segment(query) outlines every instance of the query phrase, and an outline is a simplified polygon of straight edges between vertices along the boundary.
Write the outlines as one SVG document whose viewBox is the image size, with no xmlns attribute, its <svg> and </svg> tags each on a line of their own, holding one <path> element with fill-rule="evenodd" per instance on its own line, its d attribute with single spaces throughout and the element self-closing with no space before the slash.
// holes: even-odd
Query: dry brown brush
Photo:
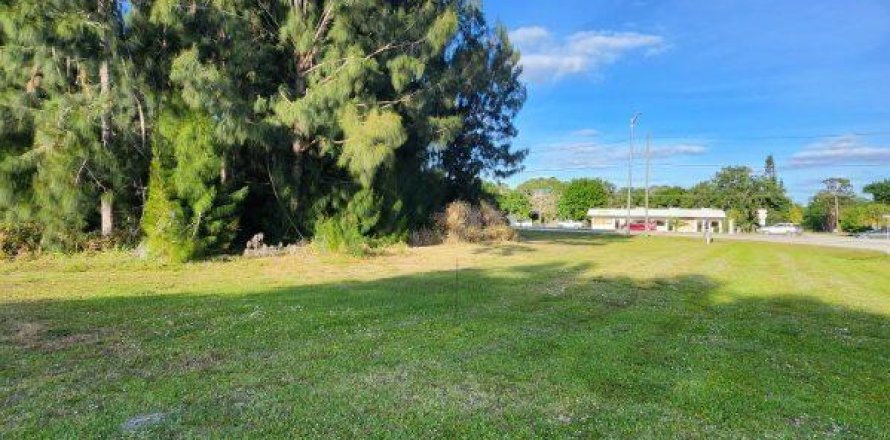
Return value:
<svg viewBox="0 0 890 440">
<path fill-rule="evenodd" d="M 463 201 L 455 201 L 446 206 L 444 210 L 434 215 L 432 228 L 422 228 L 411 233 L 410 243 L 415 246 L 424 246 L 437 244 L 444 241 L 455 242 L 469 242 L 473 243 L 486 242 L 511 241 L 517 239 L 517 232 L 507 224 L 504 214 L 492 205 L 484 201 L 477 205 L 472 205 Z"/>
</svg>

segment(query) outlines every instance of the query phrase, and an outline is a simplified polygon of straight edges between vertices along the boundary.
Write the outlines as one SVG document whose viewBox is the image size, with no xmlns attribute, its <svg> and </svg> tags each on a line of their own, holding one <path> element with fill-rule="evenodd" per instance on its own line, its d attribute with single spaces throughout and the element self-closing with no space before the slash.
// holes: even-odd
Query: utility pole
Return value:
<svg viewBox="0 0 890 440">
<path fill-rule="evenodd" d="M 632 174 L 634 151 L 634 132 L 636 123 L 641 113 L 635 112 L 630 121 L 630 142 L 629 149 L 627 193 L 627 197 L 625 231 L 626 235 L 630 235 L 631 204 L 632 202 L 632 196 L 631 192 L 632 186 Z"/>
<path fill-rule="evenodd" d="M 830 178 L 823 181 L 830 195 L 832 195 L 834 199 L 834 233 L 840 232 L 839 205 L 839 194 L 842 189 L 847 189 L 850 187 L 849 180 L 841 178 Z"/>
<path fill-rule="evenodd" d="M 649 217 L 649 203 L 650 185 L 649 181 L 650 173 L 650 150 L 651 132 L 647 132 L 645 156 L 645 206 L 644 210 L 645 226 L 646 235 L 649 236 L 649 226 L 650 222 Z"/>
<path fill-rule="evenodd" d="M 884 215 L 883 218 L 887 220 L 887 224 L 885 232 L 886 232 L 886 238 L 888 241 L 889 244 L 890 242 L 890 215 Z"/>
<path fill-rule="evenodd" d="M 839 212 L 839 207 L 838 192 L 836 188 L 835 188 L 833 192 L 835 205 L 835 220 L 834 233 L 837 233 L 836 234 L 840 231 Z"/>
</svg>

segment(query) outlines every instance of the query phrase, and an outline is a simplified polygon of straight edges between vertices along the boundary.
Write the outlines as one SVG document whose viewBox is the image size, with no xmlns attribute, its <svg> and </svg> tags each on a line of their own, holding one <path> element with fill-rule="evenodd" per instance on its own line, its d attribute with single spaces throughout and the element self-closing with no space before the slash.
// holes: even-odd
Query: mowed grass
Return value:
<svg viewBox="0 0 890 440">
<path fill-rule="evenodd" d="M 236 259 L 167 267 L 135 260 L 124 253 L 0 263 L 0 432 L 1 438 L 211 437 L 284 437 L 491 438 L 514 437 L 713 438 L 888 438 L 890 428 L 890 256 L 805 246 L 719 241 L 709 246 L 693 239 L 596 237 L 580 235 L 529 235 L 520 243 L 487 246 L 451 245 L 389 251 L 387 255 L 360 260 L 311 254 L 250 260 Z M 125 430 L 128 419 L 153 414 L 156 423 Z"/>
</svg>

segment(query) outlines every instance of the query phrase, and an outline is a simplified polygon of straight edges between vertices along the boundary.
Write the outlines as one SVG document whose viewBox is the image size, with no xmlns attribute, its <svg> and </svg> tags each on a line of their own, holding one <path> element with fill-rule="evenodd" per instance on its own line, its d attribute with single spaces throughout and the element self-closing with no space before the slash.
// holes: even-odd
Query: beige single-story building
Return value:
<svg viewBox="0 0 890 440">
<path fill-rule="evenodd" d="M 726 212 L 722 210 L 709 208 L 688 209 L 678 208 L 651 208 L 647 211 L 650 224 L 654 222 L 656 231 L 693 232 L 703 232 L 708 226 L 713 231 L 720 233 L 732 231 L 734 225 L 731 219 L 727 222 Z M 628 210 L 623 208 L 593 208 L 588 211 L 592 230 L 621 230 L 625 228 Z M 630 208 L 630 223 L 644 224 L 646 216 L 646 210 L 642 208 Z"/>
</svg>

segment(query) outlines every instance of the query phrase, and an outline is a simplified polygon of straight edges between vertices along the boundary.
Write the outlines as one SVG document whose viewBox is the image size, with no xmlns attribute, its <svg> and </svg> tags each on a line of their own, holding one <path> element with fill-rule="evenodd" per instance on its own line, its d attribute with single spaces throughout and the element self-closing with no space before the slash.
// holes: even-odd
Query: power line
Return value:
<svg viewBox="0 0 890 440">
<path fill-rule="evenodd" d="M 533 169 L 522 170 L 521 173 L 555 172 L 562 171 L 576 171 L 608 169 L 624 168 L 625 165 L 617 164 L 601 164 L 599 165 L 568 167 L 539 168 Z M 719 169 L 732 166 L 742 166 L 754 169 L 758 169 L 754 166 L 733 164 L 693 164 L 671 163 L 652 163 L 651 166 L 657 168 L 712 168 Z M 872 164 L 866 163 L 858 163 L 856 164 L 826 164 L 826 166 L 855 168 L 859 167 L 866 168 L 872 168 L 885 167 L 888 165 L 881 163 L 876 163 Z M 790 165 L 780 167 L 786 170 L 795 168 L 795 166 Z M 644 165 L 634 165 L 638 167 Z"/>
<path fill-rule="evenodd" d="M 807 139 L 830 138 L 834 138 L 850 136 L 868 137 L 877 136 L 886 136 L 890 135 L 890 131 L 863 131 L 861 132 L 850 132 L 830 134 L 796 135 L 771 135 L 749 136 L 735 136 L 727 138 L 719 136 L 707 135 L 685 136 L 662 136 L 656 137 L 656 139 L 675 140 L 688 140 L 695 137 L 712 138 L 719 142 L 724 141 L 761 140 L 784 140 Z"/>
<path fill-rule="evenodd" d="M 708 141 L 701 143 L 726 143 L 756 140 L 792 140 L 815 139 L 828 139 L 852 136 L 859 137 L 867 137 L 890 136 L 890 131 L 865 131 L 861 132 L 851 132 L 831 134 L 797 135 L 774 135 L 730 137 L 710 136 L 706 135 L 684 136 L 653 136 L 653 140 L 693 141 L 697 138 L 704 138 Z M 577 150 L 582 150 L 586 147 L 590 149 L 606 146 L 625 144 L 628 140 L 627 138 L 618 140 L 605 142 L 576 142 L 570 145 L 551 147 L 552 148 L 530 150 L 530 154 L 543 154 L 554 152 Z"/>
<path fill-rule="evenodd" d="M 588 142 L 577 142 L 571 145 L 557 146 L 545 149 L 540 149 L 530 150 L 530 154 L 534 154 L 542 152 L 549 152 L 568 151 L 580 149 L 593 147 L 617 145 L 626 143 L 629 139 L 621 139 L 621 140 L 598 143 Z"/>
<path fill-rule="evenodd" d="M 649 199 L 690 199 L 699 197 L 699 194 L 692 193 L 690 188 L 679 186 L 676 186 L 680 188 L 683 188 L 686 192 L 679 194 L 666 194 L 658 192 L 659 186 L 654 186 L 655 192 L 650 192 Z M 774 195 L 773 193 L 745 193 L 746 196 L 759 196 L 766 197 Z M 615 194 L 615 197 L 623 197 L 623 194 Z M 623 190 L 626 188 L 618 188 Z M 637 188 L 641 190 L 643 188 Z"/>
</svg>

